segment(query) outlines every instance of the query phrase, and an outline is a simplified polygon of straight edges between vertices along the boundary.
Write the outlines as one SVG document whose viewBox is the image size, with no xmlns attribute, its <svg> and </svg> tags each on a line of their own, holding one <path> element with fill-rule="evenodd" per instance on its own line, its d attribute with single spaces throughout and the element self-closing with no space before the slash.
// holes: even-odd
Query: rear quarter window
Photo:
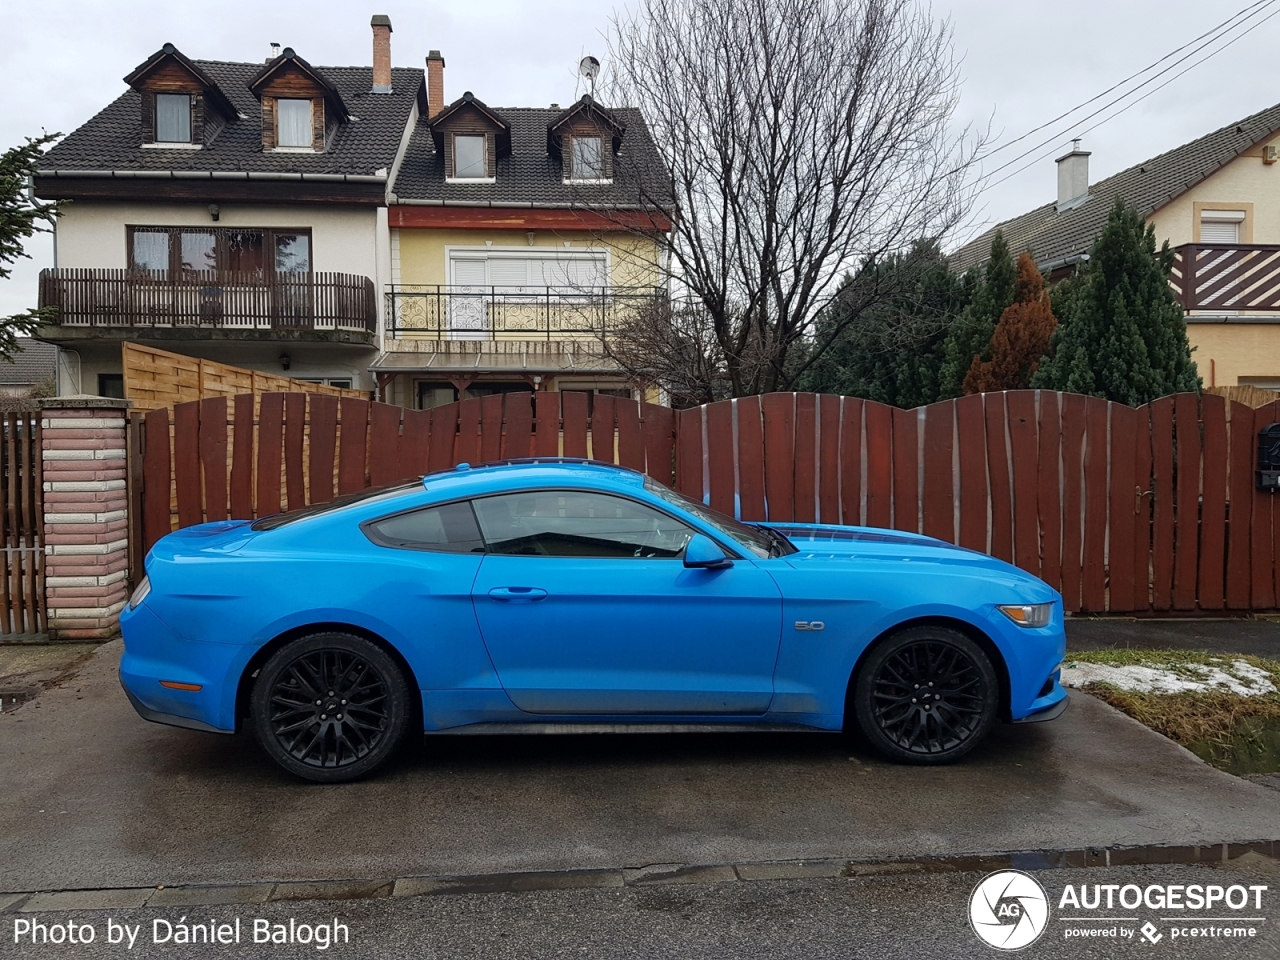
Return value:
<svg viewBox="0 0 1280 960">
<path fill-rule="evenodd" d="M 421 508 L 366 522 L 362 527 L 370 540 L 379 545 L 393 548 L 452 553 L 484 553 L 485 546 L 470 502 L 465 501 L 437 506 Z"/>
</svg>

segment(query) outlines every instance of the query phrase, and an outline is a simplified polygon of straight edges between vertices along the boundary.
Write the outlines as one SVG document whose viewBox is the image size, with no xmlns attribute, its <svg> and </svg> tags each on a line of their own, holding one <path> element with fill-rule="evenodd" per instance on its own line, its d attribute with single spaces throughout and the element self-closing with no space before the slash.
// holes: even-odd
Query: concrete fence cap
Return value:
<svg viewBox="0 0 1280 960">
<path fill-rule="evenodd" d="M 42 399 L 41 404 L 42 409 L 127 409 L 134 405 L 132 401 L 127 399 L 113 398 L 81 394 Z"/>
</svg>

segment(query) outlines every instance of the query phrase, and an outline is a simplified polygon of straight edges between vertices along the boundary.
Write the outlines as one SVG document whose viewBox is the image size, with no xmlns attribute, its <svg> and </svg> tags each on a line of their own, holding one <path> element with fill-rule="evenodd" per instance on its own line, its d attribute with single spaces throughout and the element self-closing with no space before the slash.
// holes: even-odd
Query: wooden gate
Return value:
<svg viewBox="0 0 1280 960">
<path fill-rule="evenodd" d="M 1062 592 L 1068 612 L 1195 613 L 1276 609 L 1280 603 L 1280 501 L 1254 484 L 1258 429 L 1280 419 L 1280 401 L 1255 409 L 1216 396 L 1188 394 L 1167 397 L 1136 409 L 1094 398 L 1048 391 L 1016 391 L 966 397 L 908 411 L 847 397 L 787 393 L 737 399 L 682 411 L 603 396 L 569 392 L 493 395 L 419 412 L 350 398 L 285 393 L 211 398 L 145 414 L 137 539 L 146 549 L 168 530 L 210 520 L 262 516 L 454 466 L 530 456 L 589 457 L 631 467 L 744 520 L 854 524 L 918 532 L 1000 557 L 1039 576 Z"/>
<path fill-rule="evenodd" d="M 9 642 L 44 633 L 46 628 L 42 531 L 43 513 L 40 424 L 39 412 L 10 412 L 0 415 L 4 435 L 0 444 L 0 462 L 5 502 L 0 518 L 5 557 L 4 575 L 0 585 L 0 642 Z"/>
</svg>

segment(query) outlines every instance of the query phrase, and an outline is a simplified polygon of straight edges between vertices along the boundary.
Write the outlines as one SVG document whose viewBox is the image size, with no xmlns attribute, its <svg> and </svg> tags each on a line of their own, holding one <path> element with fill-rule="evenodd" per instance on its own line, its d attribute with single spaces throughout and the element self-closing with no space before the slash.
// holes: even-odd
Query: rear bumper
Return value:
<svg viewBox="0 0 1280 960">
<path fill-rule="evenodd" d="M 1066 710 L 1069 704 L 1069 697 L 1065 689 L 1058 687 L 1053 693 L 1034 702 L 1039 705 L 1043 701 L 1052 701 L 1046 706 L 1038 706 L 1030 713 L 1013 721 L 1015 723 L 1029 723 L 1049 721 L 1061 716 Z"/>
<path fill-rule="evenodd" d="M 231 735 L 234 731 L 220 729 L 200 720 L 171 714 L 166 714 L 152 709 L 143 704 L 126 686 L 122 676 L 121 684 L 130 702 L 136 711 L 143 719 L 153 722 L 205 732 Z"/>
</svg>

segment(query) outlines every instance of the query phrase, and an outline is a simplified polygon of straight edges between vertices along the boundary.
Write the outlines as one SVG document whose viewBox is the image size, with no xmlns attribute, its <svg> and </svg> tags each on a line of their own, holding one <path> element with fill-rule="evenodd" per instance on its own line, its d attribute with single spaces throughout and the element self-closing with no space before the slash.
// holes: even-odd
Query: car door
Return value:
<svg viewBox="0 0 1280 960">
<path fill-rule="evenodd" d="M 684 568 L 683 549 L 695 531 L 669 514 L 624 497 L 584 490 L 534 490 L 477 499 L 473 502 L 487 549 L 473 588 L 473 601 L 482 636 L 505 690 L 517 707 L 530 713 L 564 715 L 759 715 L 769 709 L 781 627 L 781 594 L 770 576 L 748 558 L 718 570 Z"/>
</svg>

